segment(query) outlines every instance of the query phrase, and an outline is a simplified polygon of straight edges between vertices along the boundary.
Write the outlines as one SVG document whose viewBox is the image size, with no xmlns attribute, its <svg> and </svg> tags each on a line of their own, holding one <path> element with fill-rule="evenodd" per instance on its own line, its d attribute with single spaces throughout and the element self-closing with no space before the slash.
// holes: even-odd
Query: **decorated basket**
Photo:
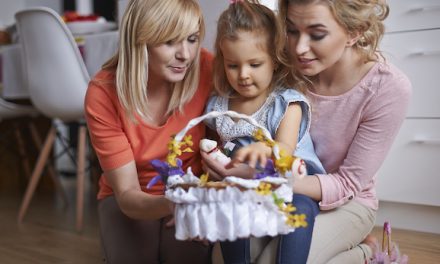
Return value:
<svg viewBox="0 0 440 264">
<path fill-rule="evenodd" d="M 376 252 L 373 257 L 371 264 L 408 264 L 408 255 L 402 255 L 397 244 L 391 241 L 391 225 L 387 220 L 384 224 L 383 229 L 382 245 L 380 249 L 378 244 L 376 247 Z"/>
<path fill-rule="evenodd" d="M 174 213 L 176 229 L 176 239 L 181 240 L 196 239 L 205 239 L 212 241 L 236 240 L 237 238 L 269 236 L 291 233 L 298 227 L 306 226 L 305 215 L 295 214 L 295 208 L 291 203 L 293 194 L 292 189 L 293 179 L 300 163 L 298 158 L 283 153 L 272 139 L 270 133 L 249 116 L 230 111 L 224 112 L 215 112 L 215 111 L 191 120 L 186 127 L 174 136 L 168 144 L 169 153 L 166 161 L 153 160 L 152 165 L 160 173 L 148 184 L 147 188 L 161 180 L 166 184 L 165 196 L 176 204 Z M 257 128 L 253 136 L 257 140 L 266 142 L 273 150 L 273 159 L 268 161 L 265 168 L 258 172 L 253 179 L 244 179 L 231 176 L 219 182 L 208 181 L 208 175 L 204 174 L 199 177 L 193 174 L 190 167 L 185 173 L 181 168 L 182 162 L 178 157 L 183 152 L 191 151 L 192 142 L 191 135 L 185 135 L 191 128 L 208 118 L 215 118 L 222 115 L 226 115 L 233 118 L 246 120 Z"/>
</svg>

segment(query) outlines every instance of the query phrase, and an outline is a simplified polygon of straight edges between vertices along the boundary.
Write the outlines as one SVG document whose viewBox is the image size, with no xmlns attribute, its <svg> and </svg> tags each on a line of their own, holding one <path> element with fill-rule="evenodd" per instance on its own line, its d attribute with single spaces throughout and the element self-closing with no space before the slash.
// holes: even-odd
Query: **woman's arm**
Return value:
<svg viewBox="0 0 440 264">
<path fill-rule="evenodd" d="M 135 219 L 157 219 L 172 214 L 174 209 L 174 204 L 162 195 L 153 195 L 145 193 L 142 191 L 139 184 L 135 162 L 132 161 L 123 166 L 113 170 L 105 172 L 104 175 L 112 188 L 117 201 L 122 211 L 128 216 Z"/>
<path fill-rule="evenodd" d="M 296 148 L 299 132 L 302 113 L 301 106 L 297 103 L 291 103 L 287 108 L 284 116 L 278 128 L 274 139 L 279 145 L 280 149 L 285 151 L 287 153 L 292 154 Z M 258 162 L 264 168 L 268 157 L 269 159 L 272 155 L 272 149 L 263 142 L 255 142 L 239 149 L 234 156 L 231 162 L 227 167 L 230 168 L 237 164 L 247 162 L 250 167 L 254 168 Z"/>
</svg>

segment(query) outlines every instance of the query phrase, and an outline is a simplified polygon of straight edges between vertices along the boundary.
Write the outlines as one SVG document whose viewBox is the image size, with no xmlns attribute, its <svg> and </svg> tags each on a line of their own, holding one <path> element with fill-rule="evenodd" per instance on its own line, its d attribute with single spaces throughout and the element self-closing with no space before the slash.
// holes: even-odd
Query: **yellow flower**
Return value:
<svg viewBox="0 0 440 264">
<path fill-rule="evenodd" d="M 292 165 L 294 160 L 293 156 L 286 154 L 284 150 L 280 150 L 280 158 L 276 160 L 275 161 L 275 166 L 279 172 L 283 174 L 288 171 L 291 170 Z"/>
<path fill-rule="evenodd" d="M 287 224 L 296 228 L 303 227 L 307 227 L 308 224 L 306 220 L 306 215 L 304 214 L 289 214 L 286 222 Z"/>
<path fill-rule="evenodd" d="M 188 148 L 186 148 L 181 152 L 189 153 L 194 151 L 189 147 L 186 147 Z"/>
<path fill-rule="evenodd" d="M 263 132 L 262 129 L 259 128 L 255 130 L 253 136 L 256 139 L 254 140 L 261 141 L 265 141 L 265 137 Z"/>
<path fill-rule="evenodd" d="M 201 175 L 200 178 L 200 185 L 205 185 L 208 181 L 209 175 L 207 172 L 205 175 L 205 173 Z"/>
<path fill-rule="evenodd" d="M 264 134 L 262 129 L 260 128 L 259 128 L 255 130 L 253 136 L 256 141 L 258 141 L 266 143 L 269 147 L 273 147 L 275 143 L 273 140 L 267 138 Z"/>
<path fill-rule="evenodd" d="M 280 208 L 282 211 L 286 213 L 290 213 L 296 211 L 296 207 L 289 203 L 290 204 L 285 204 L 281 207 L 283 208 Z"/>
<path fill-rule="evenodd" d="M 261 195 L 267 195 L 271 193 L 272 192 L 271 189 L 271 185 L 270 183 L 260 182 L 259 186 L 257 187 L 256 192 Z"/>
<path fill-rule="evenodd" d="M 176 142 L 177 141 L 173 138 L 168 144 L 168 149 L 170 153 L 178 155 L 181 155 L 180 144 Z"/>
<path fill-rule="evenodd" d="M 177 157 L 176 154 L 172 153 L 169 153 L 166 158 L 168 164 L 172 167 L 177 167 L 177 163 L 176 161 Z"/>
<path fill-rule="evenodd" d="M 183 143 L 187 145 L 189 147 L 193 146 L 192 135 L 187 135 L 189 136 L 185 136 L 183 139 Z"/>
</svg>

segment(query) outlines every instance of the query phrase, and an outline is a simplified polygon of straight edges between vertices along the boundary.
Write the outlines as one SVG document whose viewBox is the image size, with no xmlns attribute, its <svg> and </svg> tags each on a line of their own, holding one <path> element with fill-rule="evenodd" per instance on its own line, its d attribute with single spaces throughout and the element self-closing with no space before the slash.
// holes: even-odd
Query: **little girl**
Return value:
<svg viewBox="0 0 440 264">
<path fill-rule="evenodd" d="M 217 34 L 215 45 L 216 52 L 214 62 L 214 87 L 217 94 L 209 99 L 206 112 L 231 110 L 251 116 L 260 124 L 266 127 L 282 149 L 303 159 L 306 163 L 308 174 L 321 173 L 325 172 L 322 165 L 317 157 L 309 133 L 311 116 L 310 106 L 303 94 L 291 87 L 297 80 L 289 79 L 289 69 L 284 49 L 285 37 L 273 11 L 255 1 L 233 1 L 229 8 L 222 13 L 218 21 Z M 222 116 L 207 122 L 208 127 L 216 131 L 222 143 L 235 144 L 232 164 L 239 162 L 247 162 L 251 168 L 258 164 L 264 166 L 267 158 L 271 156 L 271 148 L 260 142 L 254 142 L 252 136 L 255 127 L 243 120 L 234 120 L 227 116 Z M 289 234 L 281 236 L 277 252 L 277 262 L 284 263 L 305 263 L 308 255 L 315 217 L 319 211 L 317 203 L 309 197 L 302 195 L 294 195 L 293 203 L 297 209 L 296 213 L 304 213 L 307 217 L 308 227 L 300 228 Z M 231 242 L 222 242 L 221 246 L 225 263 L 250 263 L 249 239 L 243 239 Z"/>
</svg>

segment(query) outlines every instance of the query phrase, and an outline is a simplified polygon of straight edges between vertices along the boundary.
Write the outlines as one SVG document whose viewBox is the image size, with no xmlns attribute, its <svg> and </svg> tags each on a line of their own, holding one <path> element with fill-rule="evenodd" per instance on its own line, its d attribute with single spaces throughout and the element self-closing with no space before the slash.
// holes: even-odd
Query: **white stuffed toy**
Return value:
<svg viewBox="0 0 440 264">
<path fill-rule="evenodd" d="M 217 148 L 217 142 L 213 140 L 207 139 L 202 139 L 199 144 L 200 150 L 206 152 L 210 156 L 221 163 L 223 165 L 230 163 L 231 159 L 224 154 L 221 150 Z"/>
</svg>

